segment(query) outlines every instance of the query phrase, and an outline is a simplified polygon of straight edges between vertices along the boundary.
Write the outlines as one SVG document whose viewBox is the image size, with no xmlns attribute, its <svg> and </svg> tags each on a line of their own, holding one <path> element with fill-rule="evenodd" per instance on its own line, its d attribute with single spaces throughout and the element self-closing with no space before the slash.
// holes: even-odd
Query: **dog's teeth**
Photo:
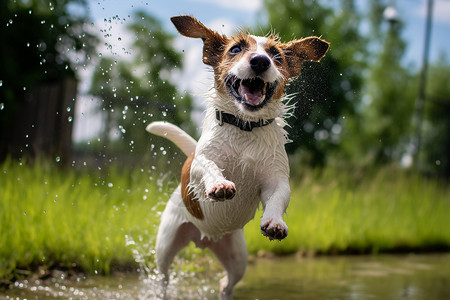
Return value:
<svg viewBox="0 0 450 300">
<path fill-rule="evenodd" d="M 247 94 L 244 94 L 244 97 L 245 101 L 248 101 L 248 97 Z"/>
</svg>

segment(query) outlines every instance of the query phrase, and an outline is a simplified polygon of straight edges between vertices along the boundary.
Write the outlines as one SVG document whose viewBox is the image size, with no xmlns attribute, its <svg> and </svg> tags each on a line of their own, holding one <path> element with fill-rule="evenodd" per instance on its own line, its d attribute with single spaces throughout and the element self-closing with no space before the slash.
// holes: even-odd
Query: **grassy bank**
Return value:
<svg viewBox="0 0 450 300">
<path fill-rule="evenodd" d="M 258 217 L 245 228 L 250 253 L 263 249 L 282 254 L 300 251 L 318 253 L 364 253 L 422 251 L 441 251 L 450 249 L 450 187 L 446 181 L 435 179 L 427 179 L 417 174 L 413 174 L 397 169 L 387 168 L 359 175 L 352 172 L 342 173 L 331 169 L 319 174 L 310 173 L 301 179 L 293 179 L 291 183 L 292 196 L 286 219 L 289 229 L 289 237 L 281 243 L 267 241 L 258 235 L 256 224 Z"/>
<path fill-rule="evenodd" d="M 24 270 L 35 269 L 39 266 L 77 268 L 94 273 L 108 273 L 112 267 L 136 266 L 135 258 L 151 260 L 154 238 L 159 219 L 159 214 L 175 184 L 155 175 L 155 179 L 145 170 L 126 171 L 117 169 L 95 172 L 64 171 L 48 163 L 39 163 L 29 166 L 10 161 L 0 166 L 0 278 L 7 278 L 18 269 Z M 292 197 L 286 220 L 290 229 L 288 238 L 282 242 L 269 242 L 259 232 L 259 214 L 245 229 L 249 250 L 252 254 L 262 250 L 278 253 L 293 253 L 298 251 L 327 253 L 350 252 L 381 252 L 403 250 L 425 250 L 450 249 L 450 188 L 443 182 L 427 179 L 396 170 L 387 169 L 362 176 L 351 174 L 342 174 L 332 170 L 319 174 L 312 172 L 292 181 Z"/>
<path fill-rule="evenodd" d="M 148 173 L 138 170 L 132 172 L 115 169 L 104 172 L 77 173 L 73 170 L 62 170 L 47 163 L 37 163 L 32 166 L 22 166 L 15 162 L 8 162 L 1 167 L 0 184 L 0 275 L 8 274 L 16 269 L 34 269 L 38 266 L 77 268 L 94 273 L 107 273 L 112 266 L 125 266 L 134 262 L 132 254 L 133 247 L 127 244 L 133 243 L 131 239 L 148 243 L 152 242 L 159 219 L 156 211 L 162 209 L 163 202 L 159 207 L 160 201 L 166 201 L 166 185 L 157 185 L 156 181 L 149 180 Z"/>
</svg>

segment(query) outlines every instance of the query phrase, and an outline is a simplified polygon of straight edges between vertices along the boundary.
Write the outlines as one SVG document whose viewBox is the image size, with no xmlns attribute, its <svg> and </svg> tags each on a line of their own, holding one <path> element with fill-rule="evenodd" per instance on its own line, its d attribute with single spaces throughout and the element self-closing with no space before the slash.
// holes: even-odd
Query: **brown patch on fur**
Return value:
<svg viewBox="0 0 450 300">
<path fill-rule="evenodd" d="M 181 193 L 183 201 L 186 207 L 190 214 L 199 219 L 203 219 L 204 216 L 197 198 L 194 197 L 193 193 L 189 189 L 190 175 L 191 165 L 194 158 L 194 153 L 192 153 L 187 159 L 184 164 L 181 173 Z"/>
<path fill-rule="evenodd" d="M 327 52 L 329 47 L 329 43 L 324 40 L 314 36 L 298 40 L 294 40 L 287 43 L 281 45 L 286 59 L 286 66 L 287 76 L 290 78 L 296 77 L 300 74 L 301 70 L 302 63 L 305 61 L 313 61 L 318 62 Z"/>
<path fill-rule="evenodd" d="M 229 70 L 239 61 L 243 58 L 249 60 L 252 53 L 256 51 L 257 45 L 256 41 L 252 38 L 245 34 L 241 33 L 233 36 L 228 39 L 228 43 L 225 47 L 221 57 L 221 62 L 215 70 L 215 76 L 216 82 L 222 83 L 216 88 L 222 93 L 227 93 L 226 88 L 224 84 L 225 80 L 229 73 Z M 242 51 L 237 54 L 230 54 L 230 49 L 237 45 L 241 47 Z"/>
<path fill-rule="evenodd" d="M 204 41 L 203 54 L 203 63 L 216 67 L 220 62 L 224 48 L 229 40 L 225 36 L 218 33 L 210 29 L 205 26 L 195 18 L 191 16 L 183 15 L 185 16 L 180 16 L 172 17 L 171 20 L 179 32 L 181 34 L 187 37 L 194 38 L 200 38 Z"/>
</svg>

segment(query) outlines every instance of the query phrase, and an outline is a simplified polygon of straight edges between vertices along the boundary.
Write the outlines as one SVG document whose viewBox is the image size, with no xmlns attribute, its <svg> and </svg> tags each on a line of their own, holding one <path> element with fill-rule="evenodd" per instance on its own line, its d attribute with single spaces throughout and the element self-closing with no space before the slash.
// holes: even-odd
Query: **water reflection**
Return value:
<svg viewBox="0 0 450 300">
<path fill-rule="evenodd" d="M 244 278 L 235 289 L 235 300 L 257 299 L 261 300 L 284 299 L 331 299 L 335 300 L 342 299 L 371 299 L 396 300 L 400 299 L 429 300 L 450 299 L 450 254 L 440 254 L 438 255 L 389 255 L 367 256 L 347 256 L 304 258 L 291 257 L 272 259 L 259 259 L 251 263 Z M 155 281 L 151 276 L 144 278 L 138 274 L 117 274 L 110 277 L 95 277 L 67 279 L 62 276 L 45 281 L 31 280 L 16 283 L 12 290 L 0 291 L 0 299 L 148 299 L 157 299 Z M 217 299 L 217 285 L 220 274 L 184 273 L 180 271 L 174 276 L 169 294 L 172 299 Z"/>
<path fill-rule="evenodd" d="M 322 257 L 311 259 L 296 260 L 292 258 L 273 260 L 259 261 L 251 267 L 241 286 L 236 289 L 236 299 L 362 299 L 381 299 L 385 300 L 412 299 L 450 299 L 450 255 L 419 255 L 397 256 L 393 255 L 369 256 Z"/>
</svg>

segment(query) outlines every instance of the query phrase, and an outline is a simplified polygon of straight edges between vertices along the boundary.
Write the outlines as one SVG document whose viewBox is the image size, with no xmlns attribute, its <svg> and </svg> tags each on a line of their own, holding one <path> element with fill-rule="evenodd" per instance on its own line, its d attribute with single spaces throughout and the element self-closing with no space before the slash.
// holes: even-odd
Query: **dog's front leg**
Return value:
<svg viewBox="0 0 450 300">
<path fill-rule="evenodd" d="M 290 197 L 290 192 L 289 179 L 287 178 L 273 176 L 265 181 L 262 186 L 261 196 L 261 200 L 263 207 L 263 214 L 260 227 L 263 235 L 268 237 L 271 240 L 275 239 L 280 240 L 284 239 L 288 234 L 288 228 L 283 219 L 283 216 L 288 206 Z"/>
<path fill-rule="evenodd" d="M 213 161 L 209 159 L 204 155 L 196 155 L 192 163 L 191 168 L 191 186 L 195 187 L 196 186 L 198 187 L 204 185 L 205 193 L 206 197 L 213 201 L 221 201 L 228 200 L 233 198 L 236 192 L 235 184 L 225 178 L 221 170 Z"/>
</svg>

